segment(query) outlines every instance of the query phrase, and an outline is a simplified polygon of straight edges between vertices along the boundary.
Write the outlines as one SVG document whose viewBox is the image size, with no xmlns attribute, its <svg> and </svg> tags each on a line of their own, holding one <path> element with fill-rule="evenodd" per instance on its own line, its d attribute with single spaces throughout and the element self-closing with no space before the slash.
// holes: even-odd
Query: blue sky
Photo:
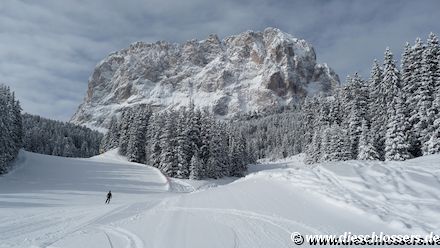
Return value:
<svg viewBox="0 0 440 248">
<path fill-rule="evenodd" d="M 173 42 L 183 42 L 193 38 L 202 39 L 213 33 L 218 34 L 221 38 L 248 30 L 261 30 L 269 26 L 276 27 L 297 37 L 309 41 L 315 48 L 319 62 L 327 62 L 344 80 L 346 75 L 357 71 L 367 78 L 374 58 L 382 59 L 384 49 L 389 46 L 398 58 L 406 41 L 413 42 L 417 36 L 425 39 L 430 31 L 440 35 L 440 1 L 434 0 L 400 0 L 297 0 L 286 1 L 246 0 L 237 1 L 225 0 L 220 1 L 184 0 L 126 0 L 122 1 L 104 0 L 2 0 L 0 4 L 0 82 L 10 85 L 21 101 L 24 111 L 60 120 L 68 120 L 82 101 L 87 89 L 87 81 L 95 65 L 109 53 L 126 47 L 131 43 L 140 40 L 150 42 L 165 40 Z"/>
</svg>

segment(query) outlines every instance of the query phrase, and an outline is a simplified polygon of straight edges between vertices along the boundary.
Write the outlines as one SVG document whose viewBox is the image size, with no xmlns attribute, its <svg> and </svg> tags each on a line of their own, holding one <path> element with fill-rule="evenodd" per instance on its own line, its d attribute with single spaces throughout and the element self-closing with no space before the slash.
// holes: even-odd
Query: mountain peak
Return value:
<svg viewBox="0 0 440 248">
<path fill-rule="evenodd" d="M 98 128 L 106 128 L 112 116 L 117 115 L 122 109 L 139 104 L 148 104 L 155 106 L 158 110 L 188 105 L 191 100 L 199 107 L 206 107 L 221 118 L 229 118 L 235 114 L 279 108 L 295 104 L 309 94 L 320 92 L 329 93 L 335 85 L 339 84 L 338 76 L 326 65 L 317 64 L 315 51 L 310 44 L 278 29 L 269 27 L 260 32 L 248 31 L 221 39 L 216 34 L 211 34 L 204 41 L 191 40 L 178 45 L 161 40 L 154 43 L 136 42 L 122 50 L 111 54 L 98 64 L 90 77 L 87 95 L 75 114 L 72 118 L 72 122 Z"/>
</svg>

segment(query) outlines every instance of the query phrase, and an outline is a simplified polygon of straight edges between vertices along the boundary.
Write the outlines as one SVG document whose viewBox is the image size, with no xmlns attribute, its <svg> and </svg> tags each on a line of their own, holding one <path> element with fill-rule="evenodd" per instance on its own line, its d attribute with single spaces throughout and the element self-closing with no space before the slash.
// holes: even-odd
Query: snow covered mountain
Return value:
<svg viewBox="0 0 440 248">
<path fill-rule="evenodd" d="M 209 108 L 219 117 L 230 117 L 237 113 L 244 113 L 256 110 L 276 109 L 294 103 L 305 96 L 320 92 L 329 93 L 333 87 L 339 84 L 339 77 L 325 64 L 317 64 L 315 51 L 311 45 L 304 40 L 295 38 L 275 28 L 267 28 L 262 32 L 249 31 L 220 40 L 215 34 L 202 41 L 192 40 L 182 44 L 173 44 L 163 41 L 152 43 L 137 42 L 122 50 L 111 54 L 97 65 L 90 79 L 86 97 L 72 118 L 73 123 L 96 127 L 107 127 L 112 116 L 118 113 L 125 107 L 141 103 L 150 104 L 160 109 L 169 108 L 186 105 L 192 100 L 196 106 Z"/>
</svg>

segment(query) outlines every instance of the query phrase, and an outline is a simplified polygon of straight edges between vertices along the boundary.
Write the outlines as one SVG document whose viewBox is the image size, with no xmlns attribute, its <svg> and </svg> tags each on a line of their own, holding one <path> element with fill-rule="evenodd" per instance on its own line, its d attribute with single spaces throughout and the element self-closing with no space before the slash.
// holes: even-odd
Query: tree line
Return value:
<svg viewBox="0 0 440 248">
<path fill-rule="evenodd" d="M 99 144 L 103 135 L 98 132 L 90 130 L 90 129 L 72 124 L 47 119 L 37 116 L 26 114 L 21 114 L 22 109 L 18 100 L 16 100 L 14 92 L 7 86 L 0 84 L 0 174 L 6 173 L 10 168 L 11 162 L 18 157 L 19 150 L 23 148 L 28 151 L 45 154 L 68 157 L 90 157 L 98 154 L 99 150 Z"/>
<path fill-rule="evenodd" d="M 252 152 L 251 156 L 257 159 L 267 158 L 274 159 L 283 158 L 301 153 L 305 145 L 304 141 L 305 126 L 303 121 L 304 117 L 303 112 L 296 108 L 289 108 L 280 113 L 258 113 L 254 112 L 246 115 L 241 116 L 231 122 L 231 126 L 243 133 L 248 147 L 250 147 L 249 151 Z"/>
<path fill-rule="evenodd" d="M 153 113 L 150 106 L 141 105 L 136 107 L 124 110 L 119 118 L 114 117 L 111 121 L 109 129 L 101 144 L 101 152 L 114 148 L 119 148 L 119 153 L 126 156 L 130 161 L 147 164 L 158 168 L 166 175 L 171 177 L 197 179 L 210 178 L 220 178 L 226 176 L 243 176 L 247 168 L 247 164 L 256 161 L 245 141 L 243 134 L 228 123 L 216 120 L 211 113 L 197 109 L 192 105 L 175 110 L 169 110 Z"/>
<path fill-rule="evenodd" d="M 88 128 L 69 123 L 47 119 L 36 115 L 24 114 L 22 115 L 23 123 L 23 148 L 28 151 L 43 154 L 66 157 L 90 157 L 99 154 L 99 145 L 103 136 L 101 133 L 92 130 Z"/>
<path fill-rule="evenodd" d="M 317 97 L 307 99 L 302 109 L 305 119 L 305 125 L 311 127 L 305 132 L 307 162 L 312 163 L 323 161 L 346 160 L 350 159 L 371 160 L 377 159 L 384 160 L 402 160 L 440 152 L 440 48 L 437 36 L 431 33 L 425 44 L 419 37 L 412 46 L 407 42 L 401 58 L 401 67 L 397 66 L 390 49 L 386 49 L 382 66 L 378 61 L 374 61 L 369 80 L 362 80 L 358 74 L 347 78 L 347 84 L 336 90 L 332 97 Z"/>
</svg>

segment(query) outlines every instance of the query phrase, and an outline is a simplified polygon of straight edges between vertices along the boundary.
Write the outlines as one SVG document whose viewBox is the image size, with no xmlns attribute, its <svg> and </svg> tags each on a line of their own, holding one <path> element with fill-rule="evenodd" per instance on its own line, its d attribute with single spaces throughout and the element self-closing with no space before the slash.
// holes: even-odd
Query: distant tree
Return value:
<svg viewBox="0 0 440 248">
<path fill-rule="evenodd" d="M 68 123 L 52 120 L 29 114 L 24 114 L 22 117 L 22 125 L 23 141 L 22 143 L 25 150 L 32 152 L 57 156 L 74 157 L 90 157 L 99 154 L 101 142 L 103 138 L 102 134 L 85 127 Z"/>
<path fill-rule="evenodd" d="M 78 151 L 73 142 L 72 138 L 68 137 L 64 137 L 62 142 L 63 152 L 62 156 L 65 157 L 74 157 L 77 153 L 78 155 Z"/>
</svg>

